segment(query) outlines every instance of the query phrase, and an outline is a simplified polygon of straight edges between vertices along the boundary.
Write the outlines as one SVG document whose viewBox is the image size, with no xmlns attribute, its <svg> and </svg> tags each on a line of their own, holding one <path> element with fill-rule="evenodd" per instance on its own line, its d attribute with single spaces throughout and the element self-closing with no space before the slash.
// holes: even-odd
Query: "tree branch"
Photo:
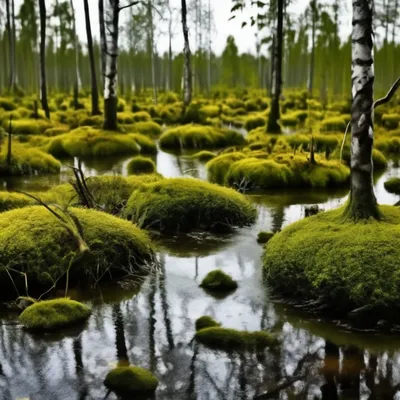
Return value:
<svg viewBox="0 0 400 400">
<path fill-rule="evenodd" d="M 372 108 L 374 109 L 383 104 L 385 104 L 389 102 L 392 98 L 397 90 L 400 86 L 400 77 L 399 77 L 392 86 L 389 90 L 385 97 L 382 98 L 375 101 Z"/>
<path fill-rule="evenodd" d="M 124 6 L 122 6 L 118 8 L 118 12 L 119 12 L 124 9 L 127 8 L 132 7 L 130 6 L 134 6 L 142 2 L 140 1 L 135 1 L 133 2 L 132 2 Z"/>
</svg>

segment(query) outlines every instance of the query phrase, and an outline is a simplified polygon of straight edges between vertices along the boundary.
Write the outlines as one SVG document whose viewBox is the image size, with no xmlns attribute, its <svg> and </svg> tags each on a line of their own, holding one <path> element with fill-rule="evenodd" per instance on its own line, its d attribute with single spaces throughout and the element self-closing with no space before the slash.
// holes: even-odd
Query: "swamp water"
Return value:
<svg viewBox="0 0 400 400">
<path fill-rule="evenodd" d="M 119 361 L 150 369 L 160 380 L 154 399 L 187 399 L 210 400 L 253 399 L 255 395 L 272 390 L 275 399 L 400 399 L 400 336 L 387 336 L 381 333 L 351 332 L 330 322 L 312 318 L 290 307 L 272 302 L 262 280 L 261 261 L 262 247 L 255 242 L 259 230 L 275 231 L 305 216 L 305 206 L 318 204 L 322 209 L 336 208 L 346 200 L 347 189 L 325 191 L 304 189 L 293 191 L 272 191 L 268 194 L 249 196 L 258 207 L 258 219 L 253 226 L 241 229 L 231 235 L 218 236 L 207 234 L 165 239 L 160 242 L 159 258 L 161 269 L 159 275 L 148 277 L 139 288 L 110 288 L 90 294 L 70 293 L 72 297 L 83 300 L 94 310 L 84 329 L 40 336 L 24 332 L 16 322 L 16 315 L 2 315 L 0 327 L 0 400 L 29 399 L 33 400 L 104 399 L 108 393 L 102 382 L 107 373 Z M 273 351 L 267 349 L 261 353 L 229 353 L 210 350 L 193 342 L 195 320 L 202 315 L 211 315 L 226 327 L 250 330 L 268 329 L 280 337 L 280 346 Z M 168 178 L 186 175 L 206 179 L 204 164 L 160 151 L 157 156 L 158 171 Z M 197 286 L 209 271 L 219 267 L 239 281 L 239 288 L 226 298 L 214 298 Z M 30 191 L 41 190 L 68 180 L 72 174 L 67 165 L 71 160 L 65 163 L 61 175 L 0 180 L 1 187 Z M 85 176 L 112 173 L 126 175 L 127 158 L 83 162 Z M 392 176 L 400 176 L 400 168 L 392 166 L 376 180 L 376 192 L 380 204 L 395 204 L 399 198 L 384 191 L 383 182 Z M 107 399 L 116 400 L 115 394 L 110 393 Z"/>
</svg>

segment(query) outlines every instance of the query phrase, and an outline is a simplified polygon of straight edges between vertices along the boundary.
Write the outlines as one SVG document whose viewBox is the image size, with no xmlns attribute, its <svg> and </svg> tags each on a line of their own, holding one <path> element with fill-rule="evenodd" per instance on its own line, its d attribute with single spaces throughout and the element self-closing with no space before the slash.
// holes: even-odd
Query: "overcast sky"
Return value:
<svg viewBox="0 0 400 400">
<path fill-rule="evenodd" d="M 246 27 L 241 30 L 241 24 L 243 20 L 248 20 L 250 15 L 255 15 L 255 9 L 249 9 L 242 13 L 239 13 L 235 19 L 228 21 L 231 15 L 232 0 L 211 0 L 211 4 L 214 14 L 214 30 L 212 42 L 213 50 L 217 53 L 221 53 L 225 46 L 227 37 L 230 35 L 234 36 L 240 52 L 255 52 L 255 28 Z M 84 17 L 83 0 L 73 0 L 76 12 L 77 27 L 78 34 L 82 42 L 86 42 L 85 21 Z M 89 4 L 93 34 L 97 39 L 99 35 L 98 20 L 98 0 L 88 0 Z M 180 25 L 180 14 L 176 14 L 175 29 L 176 32 L 173 41 L 173 51 L 178 52 L 182 51 L 183 45 L 182 33 Z M 346 5 L 347 10 L 342 18 L 341 32 L 342 36 L 350 34 L 351 29 L 351 23 L 349 15 L 350 7 L 350 0 L 343 0 Z M 294 15 L 300 15 L 309 3 L 309 0 L 294 0 L 290 6 L 289 11 Z M 156 38 L 157 51 L 161 52 L 166 51 L 168 47 L 168 38 L 166 33 L 159 33 Z M 194 46 L 194 27 L 190 25 L 189 30 L 192 50 Z M 125 24 L 125 18 L 129 13 L 128 9 L 121 11 L 121 27 Z M 182 0 L 171 0 L 172 6 L 178 9 Z M 167 28 L 159 24 L 157 30 L 166 32 Z M 23 0 L 16 0 L 16 9 L 18 9 Z M 208 7 L 208 0 L 202 0 L 203 7 Z M 128 4 L 130 0 L 120 0 L 121 5 Z M 53 1 L 47 0 L 47 5 Z M 327 4 L 330 0 L 324 0 Z"/>
</svg>

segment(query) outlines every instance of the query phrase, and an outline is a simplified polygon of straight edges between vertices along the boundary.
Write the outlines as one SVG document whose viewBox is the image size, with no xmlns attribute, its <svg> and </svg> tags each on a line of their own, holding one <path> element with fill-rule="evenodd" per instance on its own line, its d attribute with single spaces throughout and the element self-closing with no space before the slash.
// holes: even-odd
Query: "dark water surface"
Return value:
<svg viewBox="0 0 400 400">
<path fill-rule="evenodd" d="M 139 288 L 125 289 L 119 287 L 85 294 L 71 292 L 71 296 L 83 300 L 94 309 L 85 327 L 65 333 L 38 336 L 23 331 L 13 315 L 4 315 L 1 320 L 0 351 L 0 400 L 19 399 L 103 399 L 108 394 L 102 382 L 107 373 L 118 361 L 131 363 L 151 370 L 161 380 L 154 399 L 194 399 L 203 400 L 226 399 L 253 399 L 255 395 L 268 391 L 275 393 L 274 399 L 400 399 L 400 336 L 350 332 L 329 322 L 312 318 L 281 304 L 272 303 L 262 279 L 261 266 L 262 247 L 257 244 L 256 237 L 260 230 L 279 230 L 283 226 L 304 217 L 305 206 L 317 204 L 324 209 L 336 208 L 346 200 L 347 190 L 319 191 L 305 189 L 293 191 L 275 191 L 267 194 L 250 196 L 258 207 L 258 220 L 252 227 L 240 229 L 233 235 L 215 236 L 207 234 L 163 240 L 160 244 L 160 273 L 147 278 Z M 205 314 L 213 316 L 226 327 L 251 330 L 267 329 L 276 333 L 282 342 L 275 351 L 241 354 L 211 351 L 193 342 L 195 320 Z M 157 158 L 158 171 L 167 177 L 188 175 L 206 179 L 206 173 L 203 164 L 159 151 Z M 232 275 L 240 283 L 237 291 L 223 299 L 216 299 L 203 291 L 198 284 L 209 271 L 218 267 Z M 64 166 L 60 176 L 24 178 L 0 181 L 0 185 L 13 189 L 42 190 L 69 179 L 71 172 Z M 84 162 L 86 176 L 108 173 L 126 174 L 127 159 Z M 376 179 L 376 191 L 380 204 L 395 204 L 399 198 L 386 192 L 382 184 L 389 176 L 400 176 L 399 168 L 392 165 L 384 174 Z M 111 393 L 107 399 L 117 399 Z"/>
</svg>

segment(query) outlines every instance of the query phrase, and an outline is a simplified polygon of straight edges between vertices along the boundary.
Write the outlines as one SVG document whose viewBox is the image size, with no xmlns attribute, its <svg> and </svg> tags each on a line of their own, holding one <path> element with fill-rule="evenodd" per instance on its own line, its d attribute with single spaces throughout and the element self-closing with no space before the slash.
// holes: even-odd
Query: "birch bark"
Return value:
<svg viewBox="0 0 400 400">
<path fill-rule="evenodd" d="M 189 43 L 189 38 L 187 20 L 187 11 L 186 0 L 181 0 L 182 27 L 184 39 L 184 68 L 183 91 L 184 109 L 190 104 L 192 97 L 192 80 L 191 59 L 191 55 Z"/>
</svg>

